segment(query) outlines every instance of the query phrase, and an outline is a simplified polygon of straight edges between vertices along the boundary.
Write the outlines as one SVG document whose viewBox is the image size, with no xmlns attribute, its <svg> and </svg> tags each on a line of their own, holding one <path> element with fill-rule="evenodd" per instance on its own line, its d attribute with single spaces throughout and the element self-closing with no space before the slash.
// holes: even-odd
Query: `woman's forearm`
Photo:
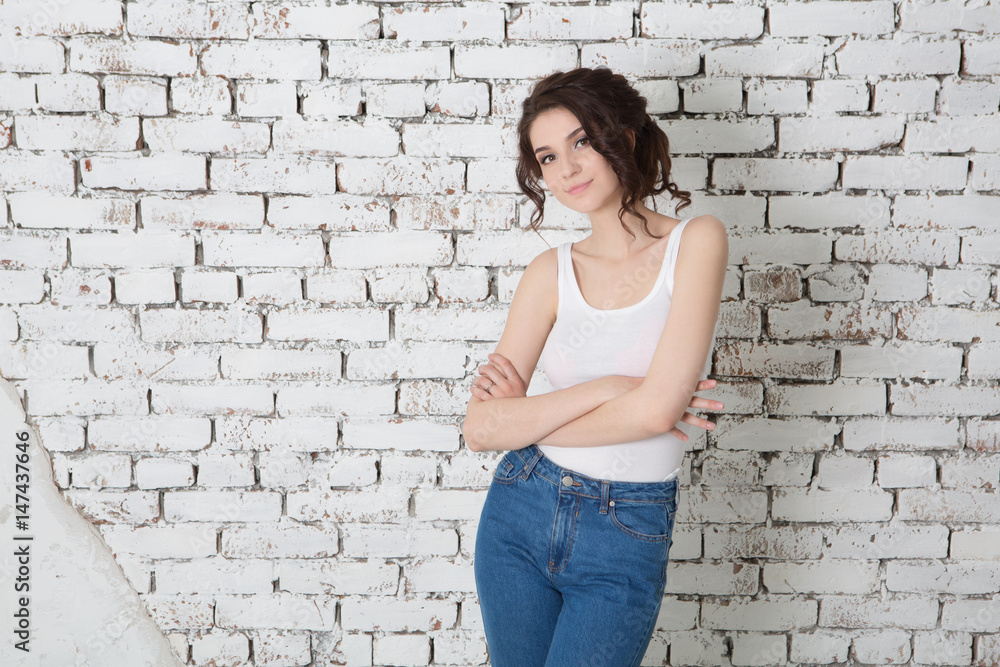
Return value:
<svg viewBox="0 0 1000 667">
<path fill-rule="evenodd" d="M 605 402 L 596 408 L 569 422 L 535 442 L 539 444 L 556 446 L 577 447 L 601 446 L 641 440 L 668 432 L 679 421 L 686 410 L 681 409 L 675 423 L 665 428 L 653 422 L 650 416 L 658 413 L 650 406 L 650 399 L 640 386 L 621 394 Z M 679 398 L 675 403 L 681 407 Z"/>
<path fill-rule="evenodd" d="M 520 449 L 537 442 L 549 433 L 591 411 L 610 400 L 621 392 L 612 381 L 612 375 L 573 385 L 564 389 L 533 396 L 500 398 L 471 402 L 463 427 L 463 436 L 470 449 L 477 451 Z"/>
</svg>

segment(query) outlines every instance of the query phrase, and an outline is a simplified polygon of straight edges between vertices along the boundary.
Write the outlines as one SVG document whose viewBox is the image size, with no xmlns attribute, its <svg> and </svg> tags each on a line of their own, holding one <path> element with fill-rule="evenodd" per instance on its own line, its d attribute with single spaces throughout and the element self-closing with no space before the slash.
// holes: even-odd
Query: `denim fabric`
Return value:
<svg viewBox="0 0 1000 667">
<path fill-rule="evenodd" d="M 498 462 L 479 520 L 474 557 L 474 573 L 492 667 L 638 667 L 650 641 L 663 596 L 671 537 L 677 508 L 678 479 L 659 482 L 630 482 L 592 478 L 555 464 L 535 445 L 507 452 Z"/>
</svg>

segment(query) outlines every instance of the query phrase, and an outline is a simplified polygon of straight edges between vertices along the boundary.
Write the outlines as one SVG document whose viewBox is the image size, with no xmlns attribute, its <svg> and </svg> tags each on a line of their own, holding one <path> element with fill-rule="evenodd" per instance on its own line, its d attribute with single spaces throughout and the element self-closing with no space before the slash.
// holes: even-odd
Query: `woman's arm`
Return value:
<svg viewBox="0 0 1000 667">
<path fill-rule="evenodd" d="M 493 397 L 488 400 L 483 400 L 473 397 L 467 409 L 467 416 L 463 426 L 463 435 L 468 447 L 473 451 L 520 449 L 534 443 L 563 424 L 571 423 L 624 391 L 623 386 L 615 381 L 618 376 L 608 376 L 585 382 L 560 390 L 529 397 L 524 395 L 524 388 L 517 373 L 508 373 L 515 385 L 510 397 Z M 500 395 L 500 390 L 494 387 L 492 391 Z"/>
</svg>

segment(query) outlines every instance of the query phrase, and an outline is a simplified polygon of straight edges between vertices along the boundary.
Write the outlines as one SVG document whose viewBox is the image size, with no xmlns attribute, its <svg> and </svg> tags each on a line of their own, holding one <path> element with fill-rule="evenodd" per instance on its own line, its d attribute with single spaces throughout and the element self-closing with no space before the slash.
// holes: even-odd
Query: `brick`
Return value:
<svg viewBox="0 0 1000 667">
<path fill-rule="evenodd" d="M 677 562 L 672 555 L 667 567 L 665 592 L 669 594 L 696 595 L 755 595 L 758 591 L 759 565 L 744 563 L 695 563 Z"/>
<path fill-rule="evenodd" d="M 181 39 L 247 39 L 249 32 L 247 25 L 248 15 L 248 6 L 244 5 L 209 4 L 202 5 L 174 0 L 158 0 L 154 2 L 139 2 L 128 9 L 128 33 L 133 36 L 166 37 Z"/>
<path fill-rule="evenodd" d="M 923 75 L 958 73 L 960 61 L 960 49 L 957 41 L 932 42 L 920 42 L 913 40 L 906 42 L 899 42 L 888 40 L 872 40 L 861 38 L 850 38 L 836 53 L 837 72 L 842 75 L 904 75 L 908 74 Z"/>
<path fill-rule="evenodd" d="M 385 341 L 388 337 L 388 311 L 376 308 L 336 309 L 319 309 L 279 310 L 268 316 L 267 329 L 268 340 L 302 341 L 332 340 L 350 340 L 358 342 Z"/>
<path fill-rule="evenodd" d="M 189 43 L 173 43 L 155 40 L 134 40 L 126 41 L 104 37 L 94 37 L 83 35 L 76 35 L 69 38 L 69 68 L 78 72 L 110 73 L 174 77 L 194 75 L 197 59 L 194 46 Z"/>
<path fill-rule="evenodd" d="M 64 496 L 89 520 L 94 523 L 109 523 L 134 525 L 148 523 L 156 519 L 159 515 L 158 495 L 154 492 L 142 491 L 99 491 L 78 489 L 66 490 Z"/>
<path fill-rule="evenodd" d="M 449 46 L 412 47 L 381 39 L 347 45 L 333 44 L 328 45 L 328 62 L 336 64 L 336 76 L 346 79 L 375 79 L 408 80 L 450 79 L 451 59 Z M 456 51 L 463 47 L 457 46 Z"/>
<path fill-rule="evenodd" d="M 961 349 L 946 345 L 931 345 L 903 343 L 883 346 L 854 345 L 841 350 L 841 377 L 894 378 L 901 377 L 908 378 L 943 379 L 956 383 L 961 375 L 962 361 Z"/>
<path fill-rule="evenodd" d="M 40 72 L 60 73 L 65 71 L 65 47 L 58 40 L 46 37 L 19 38 L 10 35 L 0 46 L 0 58 L 4 63 L 6 70 L 14 72 Z"/>
<path fill-rule="evenodd" d="M 389 558 L 407 556 L 454 556 L 458 549 L 458 536 L 453 528 L 416 527 L 404 524 L 383 524 L 376 525 L 348 525 L 344 527 L 343 546 L 345 556 L 353 558 Z"/>
<path fill-rule="evenodd" d="M 236 597 L 216 596 L 216 625 L 221 628 L 309 630 L 331 632 L 335 626 L 336 599 L 324 599 L 285 594 L 255 595 L 251 597 Z"/>
<path fill-rule="evenodd" d="M 841 431 L 841 426 L 831 421 L 823 421 L 798 417 L 792 417 L 788 419 L 751 419 L 732 420 L 721 417 L 713 434 L 717 448 L 721 449 L 766 451 L 771 452 L 811 452 L 831 449 L 835 436 Z M 729 397 L 717 396 L 731 410 Z"/>
<path fill-rule="evenodd" d="M 265 153 L 271 147 L 271 132 L 266 123 L 226 120 L 215 118 L 155 118 L 143 120 L 143 138 L 152 151 L 178 152 L 241 153 Z"/>
<path fill-rule="evenodd" d="M 114 188 L 124 190 L 199 190 L 207 188 L 206 173 L 206 160 L 204 156 L 173 153 L 159 153 L 146 156 L 93 155 L 82 159 L 80 164 L 83 184 L 90 188 Z"/>
<path fill-rule="evenodd" d="M 937 466 L 933 456 L 914 456 L 891 454 L 877 458 L 877 477 L 879 485 L 883 488 L 918 487 L 933 485 L 936 481 Z"/>
<path fill-rule="evenodd" d="M 1000 527 L 988 526 L 982 526 L 975 528 L 965 528 L 952 531 L 950 538 L 950 549 L 948 556 L 953 559 L 976 559 L 989 561 L 993 560 L 1000 561 Z"/>
<path fill-rule="evenodd" d="M 706 487 L 691 487 L 688 492 L 679 494 L 677 521 L 684 523 L 716 522 L 751 523 L 763 522 L 767 514 L 767 495 L 765 491 L 746 489 L 714 489 Z"/>
<path fill-rule="evenodd" d="M 205 635 L 194 637 L 191 643 L 191 654 L 195 664 L 241 664 L 249 661 L 249 640 L 244 634 L 236 633 L 211 632 Z"/>
<path fill-rule="evenodd" d="M 196 521 L 205 522 L 265 522 L 277 520 L 281 513 L 282 498 L 280 493 L 265 491 L 192 491 L 168 491 L 163 494 L 164 515 L 167 521 L 174 522 Z"/>
<path fill-rule="evenodd" d="M 819 561 L 798 563 L 765 563 L 763 571 L 763 583 L 769 593 L 847 593 L 860 594 L 876 592 L 880 585 L 879 560 L 832 559 L 827 557 Z"/>
<path fill-rule="evenodd" d="M 887 309 L 877 308 L 861 308 L 851 305 L 812 306 L 804 299 L 792 305 L 771 307 L 767 309 L 769 334 L 782 340 L 813 339 L 853 340 L 890 337 L 890 313 Z"/>
<path fill-rule="evenodd" d="M 213 114 L 228 114 L 232 107 L 232 96 L 228 81 L 221 77 L 199 77 L 195 78 L 175 78 L 170 81 L 170 102 L 172 110 L 182 113 Z"/>
<path fill-rule="evenodd" d="M 765 599 L 735 599 L 718 602 L 702 600 L 702 627 L 709 628 L 754 631 L 764 631 L 775 630 L 786 631 L 815 625 L 817 617 L 817 600 L 795 600 L 788 596 L 769 596 Z"/>
<path fill-rule="evenodd" d="M 0 189 L 9 192 L 20 190 L 43 190 L 72 194 L 75 188 L 73 158 L 63 155 L 35 155 L 27 152 L 8 149 L 0 153 Z"/>
<path fill-rule="evenodd" d="M 361 113 L 362 105 L 362 90 L 359 82 L 332 83 L 326 82 L 320 82 L 315 84 L 308 82 L 301 82 L 300 87 L 303 92 L 302 103 L 303 113 L 310 116 L 332 117 L 345 116 L 354 116 Z"/>
<path fill-rule="evenodd" d="M 468 40 L 502 41 L 505 35 L 504 28 L 504 8 L 486 3 L 475 3 L 467 6 L 449 7 L 388 7 L 383 10 L 383 30 L 386 39 L 394 39 L 401 42 L 449 41 L 459 43 Z"/>
<path fill-rule="evenodd" d="M 246 310 L 219 311 L 211 310 L 196 310 L 164 308 L 140 311 L 139 319 L 143 340 L 150 343 L 165 342 L 191 343 L 198 342 L 229 342 L 258 343 L 262 342 L 262 323 L 260 314 Z"/>
<path fill-rule="evenodd" d="M 942 563 L 938 561 L 918 561 L 898 560 L 889 562 L 886 569 L 886 586 L 889 591 L 897 591 L 935 593 L 948 593 L 962 595 L 977 595 L 991 593 L 1000 588 L 1000 563 L 987 563 L 976 560 Z"/>
<path fill-rule="evenodd" d="M 9 196 L 12 218 L 20 228 L 46 228 L 104 230 L 135 229 L 135 204 L 125 199 L 83 199 L 52 194 L 42 191 L 35 192 L 13 193 Z"/>
<path fill-rule="evenodd" d="M 400 578 L 400 568 L 398 564 L 370 560 L 366 562 L 341 562 L 317 561 L 311 560 L 282 560 L 277 562 L 278 586 L 280 590 L 295 593 L 333 595 L 391 595 L 396 594 Z"/>
<path fill-rule="evenodd" d="M 315 525 L 303 525 L 291 522 L 284 522 L 280 524 L 245 526 L 235 525 L 227 526 L 222 530 L 221 555 L 231 558 L 333 558 L 338 552 L 338 532 L 335 527 Z"/>
<path fill-rule="evenodd" d="M 725 39 L 752 39 L 760 37 L 763 32 L 764 13 L 762 7 L 721 4 L 704 5 L 698 4 L 666 4 L 653 3 L 642 6 L 639 17 L 641 37 L 708 40 Z"/>
<path fill-rule="evenodd" d="M 823 489 L 852 488 L 868 488 L 873 484 L 874 463 L 872 459 L 853 455 L 830 452 L 824 454 L 820 457 L 816 482 L 818 488 Z"/>
<path fill-rule="evenodd" d="M 246 349 L 223 349 L 221 357 L 222 377 L 234 379 L 265 379 L 269 380 L 286 379 L 304 380 L 315 379 L 339 379 L 341 375 L 342 353 L 338 351 L 322 350 Z"/>
<path fill-rule="evenodd" d="M 738 665 L 757 666 L 785 664 L 787 659 L 787 640 L 784 634 L 766 634 L 737 632 L 733 638 L 733 644 L 732 665 Z"/>
<path fill-rule="evenodd" d="M 907 663 L 911 656 L 911 633 L 903 630 L 880 630 L 876 633 L 860 633 L 852 642 L 855 655 L 860 662 L 876 664 L 898 664 Z"/>
<path fill-rule="evenodd" d="M 819 522 L 850 521 L 874 521 L 887 520 L 892 517 L 893 495 L 876 489 L 840 489 L 834 490 L 783 488 L 776 488 L 773 495 L 771 516 L 778 520 Z"/>
<path fill-rule="evenodd" d="M 211 421 L 204 418 L 175 416 L 165 417 L 135 418 L 106 416 L 90 419 L 87 433 L 90 445 L 98 450 L 147 452 L 160 451 L 192 451 L 207 447 L 211 440 Z"/>
<path fill-rule="evenodd" d="M 187 461 L 169 458 L 146 458 L 137 460 L 135 467 L 136 485 L 141 489 L 149 489 L 183 487 L 188 487 L 194 484 L 195 478 L 193 465 Z"/>
<path fill-rule="evenodd" d="M 576 65 L 578 51 L 576 45 L 523 44 L 485 45 L 468 45 L 459 43 L 454 48 L 454 70 L 457 77 L 465 79 L 514 79 L 525 78 L 532 79 L 547 75 L 553 72 L 571 69 Z"/>
<path fill-rule="evenodd" d="M 102 33 L 108 35 L 121 35 L 123 27 L 122 8 L 118 3 L 110 0 L 87 0 L 69 5 L 57 3 L 44 6 L 44 12 L 33 0 L 9 0 L 0 11 L 0 23 L 12 34 L 28 36 L 37 35 L 47 35 L 70 36 L 81 33 Z"/>
<path fill-rule="evenodd" d="M 120 115 L 135 115 L 147 117 L 167 115 L 167 81 L 136 79 L 127 75 L 103 75 L 104 109 L 109 113 Z M 95 100 L 94 109 L 100 108 L 100 92 L 95 83 L 92 93 L 86 93 L 88 99 L 92 94 Z M 47 95 L 51 104 L 58 102 L 54 98 L 59 92 L 54 90 Z M 88 82 L 87 89 L 91 88 Z"/>
<path fill-rule="evenodd" d="M 151 387 L 151 408 L 154 413 L 185 414 L 212 414 L 229 415 L 236 414 L 259 415 L 269 415 L 274 413 L 274 394 L 271 387 L 239 384 L 226 386 L 225 382 L 210 386 L 197 386 L 170 384 L 162 383 Z"/>
<path fill-rule="evenodd" d="M 937 624 L 938 601 L 934 599 L 899 595 L 887 600 L 862 596 L 840 595 L 828 595 L 821 600 L 819 614 L 819 625 L 826 627 L 865 628 L 877 628 L 925 629 L 932 628 Z"/>
<path fill-rule="evenodd" d="M 269 593 L 273 590 L 274 564 L 271 560 L 256 560 L 246 559 L 232 560 L 217 556 L 181 561 L 162 560 L 156 562 L 155 569 L 158 593 L 171 594 L 260 594 Z"/>
<path fill-rule="evenodd" d="M 779 385 L 769 391 L 765 405 L 767 413 L 791 415 L 811 414 L 826 415 L 850 415 L 881 414 L 887 409 L 886 385 L 863 380 L 837 380 L 831 383 L 822 385 Z"/>
<path fill-rule="evenodd" d="M 935 417 L 916 419 L 887 416 L 874 418 L 854 417 L 846 420 L 843 426 L 843 441 L 845 450 L 851 451 L 878 450 L 905 451 L 919 451 L 929 449 L 957 449 L 962 446 L 959 441 L 959 420 L 952 418 Z"/>
<path fill-rule="evenodd" d="M 429 637 L 417 634 L 387 634 L 373 639 L 373 659 L 380 664 L 429 664 L 431 651 Z"/>
<path fill-rule="evenodd" d="M 224 42 L 213 42 L 205 46 L 201 53 L 200 73 L 205 76 L 222 76 L 227 78 L 317 80 L 321 78 L 321 54 L 320 43 L 316 41 L 272 41 L 256 40 L 252 43 Z"/>
<path fill-rule="evenodd" d="M 881 189 L 901 191 L 905 189 L 964 189 L 967 183 L 968 161 L 967 157 L 949 156 L 906 156 L 898 155 L 880 156 L 868 155 L 846 157 L 843 169 L 842 183 L 844 188 L 855 189 Z M 865 244 L 869 242 L 859 240 L 844 241 L 852 245 L 856 243 Z M 958 247 L 952 246 L 956 253 Z"/>
<path fill-rule="evenodd" d="M 312 6 L 303 6 L 275 3 L 258 5 L 254 8 L 252 32 L 254 37 L 265 39 L 298 39 L 358 40 L 379 38 L 379 7 L 362 5 Z"/>
<path fill-rule="evenodd" d="M 341 600 L 341 626 L 346 630 L 374 630 L 408 632 L 435 630 L 453 627 L 457 619 L 457 606 L 453 600 L 421 599 L 406 600 L 384 596 L 375 596 L 368 598 L 345 598 Z"/>
<path fill-rule="evenodd" d="M 186 599 L 176 596 L 154 595 L 145 595 L 143 600 L 157 624 L 162 630 L 201 628 L 208 629 L 213 626 L 214 601 L 210 600 Z"/>
<path fill-rule="evenodd" d="M 216 554 L 216 527 L 208 524 L 196 526 L 153 525 L 132 527 L 117 525 L 101 525 L 101 532 L 105 541 L 114 552 L 136 555 L 148 558 L 200 558 Z"/>
<path fill-rule="evenodd" d="M 851 636 L 847 632 L 818 629 L 809 633 L 792 633 L 789 658 L 792 662 L 809 664 L 839 662 L 846 662 L 851 642 Z"/>
<path fill-rule="evenodd" d="M 617 5 L 582 7 L 552 7 L 541 5 L 525 5 L 507 22 L 506 37 L 510 40 L 563 40 L 568 39 L 601 41 L 632 38 L 633 30 L 633 8 L 629 5 L 615 6 Z"/>
<path fill-rule="evenodd" d="M 233 416 L 216 418 L 216 440 L 220 446 L 234 450 L 267 451 L 297 451 L 312 452 L 329 451 L 335 449 L 339 430 L 337 420 L 322 416 L 294 417 L 286 416 L 281 419 Z M 347 400 L 348 394 L 341 397 L 336 395 L 333 400 Z M 372 399 L 373 395 L 362 398 Z"/>
<path fill-rule="evenodd" d="M 129 118 L 81 116 L 64 117 L 54 116 L 25 116 L 18 119 L 17 127 L 19 148 L 27 150 L 107 151 L 126 151 L 134 148 L 139 139 L 139 122 L 137 118 Z"/>
<path fill-rule="evenodd" d="M 318 234 L 250 233 L 202 232 L 203 262 L 205 266 L 269 266 L 274 267 L 323 266 L 325 258 L 322 238 Z"/>
<path fill-rule="evenodd" d="M 191 347 L 160 350 L 137 345 L 125 348 L 104 342 L 93 345 L 94 365 L 94 373 L 99 379 L 112 381 L 126 378 L 134 380 L 154 377 L 158 380 L 213 380 L 217 378 L 218 353 L 202 348 Z"/>
<path fill-rule="evenodd" d="M 387 122 L 371 118 L 363 124 L 350 120 L 326 121 L 306 121 L 294 119 L 275 119 L 271 133 L 272 150 L 277 153 L 305 153 L 309 155 L 321 155 L 371 157 L 394 156 L 400 153 L 400 133 Z"/>
<path fill-rule="evenodd" d="M 815 35 L 834 36 L 873 35 L 890 34 L 895 30 L 893 3 L 883 1 L 869 2 L 859 6 L 847 8 L 835 2 L 821 1 L 805 5 L 782 5 L 769 14 L 770 35 L 777 37 L 807 37 Z"/>
<path fill-rule="evenodd" d="M 947 665 L 968 665 L 972 663 L 972 656 L 973 640 L 971 634 L 940 631 L 932 631 L 930 632 L 917 632 L 913 634 L 913 653 L 914 661 L 922 664 Z"/>
<path fill-rule="evenodd" d="M 51 289 L 50 304 L 55 305 L 108 305 L 111 301 L 112 283 L 108 274 L 103 271 L 77 270 L 70 269 L 51 277 Z M 127 303 L 123 299 L 118 299 L 119 303 Z"/>
<path fill-rule="evenodd" d="M 3 346 L 0 350 L 0 376 L 9 380 L 39 377 L 84 378 L 89 375 L 88 349 L 77 345 L 65 345 L 53 342 L 34 342 L 27 341 Z M 51 449 L 48 442 L 45 447 Z"/>
<path fill-rule="evenodd" d="M 241 116 L 273 116 L 277 117 L 290 116 L 296 113 L 298 101 L 296 82 L 292 81 L 265 83 L 250 81 L 245 81 L 238 85 L 236 92 L 237 113 Z"/>
<path fill-rule="evenodd" d="M 211 189 L 223 191 L 296 193 L 305 194 L 332 194 L 336 189 L 336 164 L 331 160 L 308 159 L 304 157 L 285 157 L 269 156 L 265 158 L 216 158 L 211 161 Z"/>
<path fill-rule="evenodd" d="M 259 665 L 274 665 L 275 667 L 289 663 L 299 665 L 308 664 L 312 659 L 310 634 L 290 634 L 274 632 L 256 632 L 253 641 L 255 662 Z"/>
<path fill-rule="evenodd" d="M 353 522 L 390 522 L 400 520 L 408 516 L 409 490 L 400 488 L 386 487 L 382 488 L 343 491 L 299 490 L 291 490 L 286 494 L 287 516 L 300 521 L 312 521 L 327 520 Z"/>
<path fill-rule="evenodd" d="M 888 527 L 884 524 L 876 523 L 863 523 L 840 527 L 833 527 L 823 535 L 827 546 L 824 557 L 831 558 L 883 559 L 904 558 L 944 558 L 948 553 L 948 528 L 940 525 L 924 526 L 915 526 L 899 524 Z"/>
<path fill-rule="evenodd" d="M 975 632 L 995 633 L 997 628 L 997 619 L 1000 615 L 1000 602 L 989 599 L 956 599 L 943 601 L 940 626 L 942 630 L 961 630 Z"/>
</svg>

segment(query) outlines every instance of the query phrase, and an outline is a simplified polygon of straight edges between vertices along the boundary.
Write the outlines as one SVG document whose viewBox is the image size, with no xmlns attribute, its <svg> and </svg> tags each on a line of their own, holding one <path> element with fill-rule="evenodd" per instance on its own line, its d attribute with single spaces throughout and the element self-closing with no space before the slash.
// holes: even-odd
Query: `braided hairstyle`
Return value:
<svg viewBox="0 0 1000 667">
<path fill-rule="evenodd" d="M 529 224 L 536 232 L 544 217 L 545 195 L 540 186 L 541 168 L 534 155 L 529 136 L 530 127 L 538 115 L 550 109 L 561 107 L 573 113 L 580 122 L 593 148 L 608 161 L 623 188 L 623 197 L 619 217 L 621 224 L 630 235 L 634 236 L 623 220 L 626 211 L 641 219 L 644 233 L 656 237 L 649 230 L 646 217 L 636 211 L 636 204 L 646 198 L 667 191 L 682 202 L 674 212 L 691 205 L 690 192 L 681 190 L 670 180 L 671 162 L 668 137 L 647 112 L 647 100 L 636 91 L 624 76 L 614 73 L 606 67 L 582 68 L 554 73 L 538 81 L 522 105 L 522 115 L 518 125 L 518 158 L 515 175 L 520 189 L 536 205 Z M 634 151 L 627 130 L 632 129 L 636 135 Z"/>
</svg>

